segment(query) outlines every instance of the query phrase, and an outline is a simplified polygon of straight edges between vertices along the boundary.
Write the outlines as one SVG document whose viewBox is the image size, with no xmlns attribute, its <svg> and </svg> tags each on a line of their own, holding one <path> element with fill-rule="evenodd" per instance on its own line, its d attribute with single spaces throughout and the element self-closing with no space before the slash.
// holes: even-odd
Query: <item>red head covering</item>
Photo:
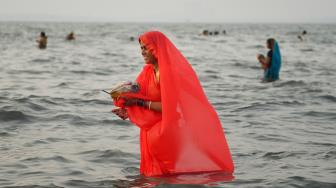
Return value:
<svg viewBox="0 0 336 188">
<path fill-rule="evenodd" d="M 162 33 L 158 31 L 151 31 L 140 36 L 139 40 L 143 42 L 148 50 L 157 58 L 159 67 L 160 77 L 160 84 L 162 108 L 162 120 L 158 123 L 151 127 L 146 127 L 150 135 L 147 139 L 151 151 L 151 155 L 160 163 L 160 169 L 166 174 L 191 172 L 223 171 L 229 173 L 233 173 L 234 167 L 230 152 L 217 114 L 212 106 L 209 102 L 203 90 L 196 74 L 186 59 L 168 38 Z M 130 119 L 135 123 L 143 117 L 136 117 L 130 109 L 129 113 Z M 137 79 L 141 78 L 142 73 Z"/>
</svg>

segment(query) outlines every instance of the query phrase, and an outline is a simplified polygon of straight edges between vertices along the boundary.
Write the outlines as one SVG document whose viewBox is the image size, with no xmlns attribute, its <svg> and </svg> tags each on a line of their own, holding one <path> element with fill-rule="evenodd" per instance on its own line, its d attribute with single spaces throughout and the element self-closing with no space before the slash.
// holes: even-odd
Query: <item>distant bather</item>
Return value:
<svg viewBox="0 0 336 188">
<path fill-rule="evenodd" d="M 66 40 L 70 40 L 68 41 L 72 40 L 75 40 L 76 39 L 74 33 L 75 32 L 72 32 L 67 35 Z"/>
<path fill-rule="evenodd" d="M 47 38 L 48 38 L 45 33 L 46 32 L 41 32 L 40 35 L 39 39 L 35 41 L 38 43 L 38 47 L 41 49 L 46 49 L 47 45 Z"/>
</svg>

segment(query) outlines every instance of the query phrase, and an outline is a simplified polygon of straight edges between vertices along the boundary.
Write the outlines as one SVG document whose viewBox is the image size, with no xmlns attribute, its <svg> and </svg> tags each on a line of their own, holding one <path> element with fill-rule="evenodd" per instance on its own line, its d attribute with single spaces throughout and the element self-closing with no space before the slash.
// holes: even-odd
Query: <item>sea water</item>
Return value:
<svg viewBox="0 0 336 188">
<path fill-rule="evenodd" d="M 147 178 L 139 175 L 139 129 L 127 121 L 121 120 L 110 112 L 113 107 L 109 96 L 100 90 L 110 88 L 121 81 L 133 81 L 144 64 L 137 39 L 140 34 L 151 29 L 158 29 L 165 33 L 181 51 L 193 66 L 210 101 L 216 109 L 222 123 L 232 154 L 235 165 L 234 178 L 225 179 L 209 184 L 189 185 L 199 187 L 215 186 L 220 187 L 336 187 L 336 25 L 320 24 L 176 24 L 89 23 L 28 23 L 0 22 L 0 187 L 154 187 L 183 187 L 187 185 L 174 185 L 170 182 L 184 183 L 177 180 L 187 177 L 187 184 L 197 183 L 201 179 L 212 178 L 207 174 L 198 174 L 173 177 L 173 181 L 162 178 Z M 266 40 L 271 37 L 279 41 L 283 62 L 279 81 L 272 83 L 260 83 L 263 73 L 256 59 L 256 53 L 266 54 Z M 39 50 L 35 41 L 41 31 L 47 32 L 48 46 L 46 50 Z M 215 36 L 200 36 L 203 29 L 221 32 Z M 66 41 L 65 36 L 72 31 L 78 38 L 74 41 Z M 302 42 L 297 37 L 303 30 L 309 31 Z"/>
</svg>

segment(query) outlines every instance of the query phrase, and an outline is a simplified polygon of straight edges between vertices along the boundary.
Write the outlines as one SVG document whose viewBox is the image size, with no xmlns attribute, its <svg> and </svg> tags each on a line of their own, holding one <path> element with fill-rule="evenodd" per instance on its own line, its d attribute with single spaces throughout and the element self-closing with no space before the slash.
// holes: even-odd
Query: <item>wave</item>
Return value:
<svg viewBox="0 0 336 188">
<path fill-rule="evenodd" d="M 283 82 L 282 81 L 278 82 L 274 82 L 274 87 L 295 87 L 306 86 L 307 84 L 307 83 L 301 80 L 295 81 L 297 80 L 292 80 Z"/>
<path fill-rule="evenodd" d="M 16 111 L 14 110 L 12 111 L 0 110 L 0 121 L 6 122 L 9 121 L 21 121 L 30 122 L 33 118 L 34 120 L 34 117 L 26 114 L 20 111 Z"/>
<path fill-rule="evenodd" d="M 128 125 L 132 126 L 132 124 L 128 121 L 123 120 L 119 119 L 105 119 L 100 121 L 102 125 L 103 124 L 108 124 L 116 126 L 123 126 Z"/>
<path fill-rule="evenodd" d="M 317 142 L 310 141 L 306 144 L 313 145 L 321 147 L 325 146 L 328 147 L 335 147 L 336 145 L 336 143 L 332 143 L 318 142 Z M 334 135 L 332 133 L 329 135 Z M 312 132 L 315 133 L 317 132 Z M 319 133 L 322 134 L 324 133 Z M 312 133 L 311 131 L 310 133 Z"/>
<path fill-rule="evenodd" d="M 284 185 L 286 188 L 289 184 L 290 185 L 294 187 L 298 187 L 313 188 L 319 188 L 323 187 L 324 188 L 332 188 L 336 187 L 336 183 L 326 182 L 309 179 L 305 177 L 301 176 L 292 176 L 285 180 L 286 183 Z"/>
<path fill-rule="evenodd" d="M 131 160 L 132 159 L 137 161 L 138 160 L 138 154 L 134 154 L 126 152 L 124 152 L 118 149 L 115 149 L 111 150 L 91 150 L 78 153 L 76 154 L 82 156 L 86 156 L 87 160 L 91 162 L 98 163 L 105 163 L 124 164 L 129 164 Z"/>
<path fill-rule="evenodd" d="M 214 70 L 205 70 L 204 73 L 211 74 L 218 74 L 221 72 Z"/>
<path fill-rule="evenodd" d="M 56 87 L 62 87 L 60 88 L 67 87 L 69 86 L 69 83 L 66 82 L 62 82 L 58 84 L 57 83 Z"/>
<path fill-rule="evenodd" d="M 28 143 L 24 144 L 25 147 L 33 147 L 39 145 L 43 144 L 42 145 L 48 144 L 48 142 L 41 140 L 35 140 L 35 141 Z"/>
<path fill-rule="evenodd" d="M 21 74 L 26 74 L 35 75 L 39 74 L 37 75 L 46 74 L 52 74 L 52 72 L 47 70 L 11 70 L 6 73 L 10 74 L 14 74 L 12 75 Z"/>
<path fill-rule="evenodd" d="M 262 45 L 249 45 L 251 46 L 247 46 L 247 48 L 254 49 L 262 49 L 266 48 Z"/>
<path fill-rule="evenodd" d="M 46 119 L 50 121 L 55 121 L 60 122 L 67 121 L 71 124 L 76 125 L 91 125 L 93 124 L 91 119 L 87 118 L 84 118 L 78 115 L 70 114 L 60 114 L 53 116 L 49 118 Z"/>
<path fill-rule="evenodd" d="M 91 75 L 89 74 L 98 75 L 110 75 L 111 73 L 111 71 L 104 72 L 100 71 L 93 71 L 77 70 L 74 70 L 70 71 L 70 73 L 84 75 Z"/>
<path fill-rule="evenodd" d="M 30 103 L 27 104 L 29 108 L 35 111 L 44 111 L 49 109 L 44 106 L 30 102 Z"/>
<path fill-rule="evenodd" d="M 132 181 L 128 180 L 111 180 L 93 181 L 93 182 L 82 180 L 69 180 L 64 184 L 68 187 L 82 188 L 83 187 L 98 188 L 102 188 L 121 187 L 119 188 L 126 187 L 152 187 L 149 185 L 145 186 L 147 185 L 145 183 L 141 183 L 136 186 Z"/>
<path fill-rule="evenodd" d="M 314 52 L 314 49 L 310 48 L 306 48 L 308 49 L 302 49 L 299 51 L 304 52 Z"/>
<path fill-rule="evenodd" d="M 9 137 L 13 135 L 7 132 L 0 132 L 0 137 Z"/>
<path fill-rule="evenodd" d="M 336 102 L 336 97 L 332 95 L 322 95 L 318 97 L 325 100 L 326 100 L 330 102 Z"/>
<path fill-rule="evenodd" d="M 105 56 L 113 56 L 111 57 L 123 56 L 124 58 L 124 55 L 116 53 L 108 52 L 103 52 L 102 55 Z"/>
<path fill-rule="evenodd" d="M 262 110 L 272 109 L 276 106 L 293 106 L 295 107 L 299 105 L 306 105 L 304 104 L 306 103 L 295 100 L 288 100 L 284 101 L 275 101 L 259 102 L 255 102 L 242 107 L 239 107 L 233 110 L 233 112 L 237 112 L 249 110 L 257 110 L 255 109 Z"/>
<path fill-rule="evenodd" d="M 333 151 L 327 151 L 329 152 L 325 153 L 324 158 L 330 160 L 335 160 L 336 158 L 336 151 L 332 150 Z"/>
<path fill-rule="evenodd" d="M 48 137 L 50 138 L 46 138 L 46 141 L 53 143 L 56 142 L 61 142 L 66 141 L 66 139 L 53 137 Z"/>
<path fill-rule="evenodd" d="M 138 175 L 139 173 L 139 168 L 135 167 L 126 167 L 122 169 L 122 173 L 125 174 L 130 175 L 128 174 Z"/>
<path fill-rule="evenodd" d="M 41 63 L 45 63 L 50 62 L 56 59 L 55 57 L 52 57 L 47 59 L 37 58 L 30 61 L 32 62 Z"/>
<path fill-rule="evenodd" d="M 185 174 L 175 175 L 156 177 L 148 177 L 136 175 L 129 175 L 127 179 L 107 180 L 91 182 L 83 180 L 68 180 L 65 184 L 70 187 L 89 187 L 93 188 L 116 187 L 148 187 L 146 188 L 153 187 L 177 187 L 186 188 L 190 187 L 191 188 L 195 187 L 200 188 L 205 188 L 210 186 L 214 186 L 224 182 L 230 182 L 235 178 L 231 175 L 226 174 L 222 173 L 215 172 L 211 173 L 201 173 Z M 251 183 L 262 182 L 257 179 L 249 181 Z M 234 184 L 236 182 L 231 182 Z"/>
<path fill-rule="evenodd" d="M 57 186 L 53 184 L 47 185 L 40 185 L 36 184 L 32 184 L 30 185 L 14 186 L 7 186 L 3 188 L 65 188 L 63 187 Z"/>
<path fill-rule="evenodd" d="M 306 116 L 317 117 L 325 118 L 330 117 L 328 118 L 336 119 L 336 113 L 334 112 L 330 112 L 314 111 L 309 111 L 307 112 L 303 112 L 302 114 Z"/>
<path fill-rule="evenodd" d="M 20 160 L 23 162 L 27 162 L 40 163 L 42 161 L 54 161 L 64 163 L 73 163 L 73 161 L 64 157 L 59 155 L 54 155 L 56 156 L 48 157 L 31 157 Z"/>
<path fill-rule="evenodd" d="M 292 157 L 301 156 L 306 154 L 306 152 L 296 152 L 290 151 L 292 152 L 286 151 L 282 151 L 278 152 L 269 152 L 265 153 L 262 157 L 268 159 L 274 160 L 278 160 L 280 159 Z"/>
<path fill-rule="evenodd" d="M 23 107 L 26 111 L 26 109 L 35 111 L 39 112 L 48 110 L 47 105 L 45 105 L 39 104 L 38 98 L 40 98 L 41 97 L 33 96 L 27 96 L 29 97 L 13 98 L 6 98 L 7 101 L 10 101 L 15 103 L 10 105 L 12 106 L 6 106 L 7 109 L 8 108 L 15 108 L 18 106 Z M 3 107 L 3 111 L 5 108 L 5 107 Z"/>
<path fill-rule="evenodd" d="M 285 137 L 286 136 L 268 134 L 266 135 L 259 135 L 255 136 L 255 139 L 263 141 L 272 142 L 270 141 L 277 142 L 291 142 L 290 139 Z"/>
</svg>

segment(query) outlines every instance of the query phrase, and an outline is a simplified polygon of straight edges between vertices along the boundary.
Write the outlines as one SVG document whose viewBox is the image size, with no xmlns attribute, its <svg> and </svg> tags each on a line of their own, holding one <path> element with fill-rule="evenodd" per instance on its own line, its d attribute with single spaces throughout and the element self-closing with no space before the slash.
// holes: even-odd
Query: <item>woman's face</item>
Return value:
<svg viewBox="0 0 336 188">
<path fill-rule="evenodd" d="M 266 42 L 266 46 L 268 49 L 272 49 L 271 44 L 268 42 Z"/>
<path fill-rule="evenodd" d="M 146 64 L 155 64 L 157 61 L 155 57 L 153 55 L 146 47 L 144 43 L 140 41 L 141 53 L 143 57 Z"/>
<path fill-rule="evenodd" d="M 274 39 L 268 39 L 266 42 L 266 47 L 271 50 L 273 49 L 274 43 L 275 42 Z"/>
</svg>

